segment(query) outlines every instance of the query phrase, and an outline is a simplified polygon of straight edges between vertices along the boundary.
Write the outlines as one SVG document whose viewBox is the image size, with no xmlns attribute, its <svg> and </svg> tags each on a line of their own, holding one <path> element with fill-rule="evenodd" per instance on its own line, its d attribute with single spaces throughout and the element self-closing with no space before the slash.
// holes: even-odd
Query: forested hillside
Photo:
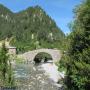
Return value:
<svg viewBox="0 0 90 90">
<path fill-rule="evenodd" d="M 13 31 L 12 26 L 14 25 L 12 25 L 14 21 L 13 17 L 14 19 L 13 14 L 9 9 L 6 8 L 2 5 L 0 5 L 0 40 L 7 38 L 6 37 L 10 38 L 12 36 L 11 33 L 12 29 Z"/>
<path fill-rule="evenodd" d="M 11 11 L 2 5 L 0 5 L 0 40 L 6 39 L 6 38 L 10 41 L 11 45 L 13 45 L 20 49 L 21 51 L 24 50 L 29 50 L 39 48 L 60 48 L 62 46 L 62 42 L 65 36 L 63 32 L 58 28 L 54 20 L 49 17 L 42 8 L 38 6 L 32 7 L 27 8 L 27 9 L 20 12 L 16 13 L 11 12 Z"/>
</svg>

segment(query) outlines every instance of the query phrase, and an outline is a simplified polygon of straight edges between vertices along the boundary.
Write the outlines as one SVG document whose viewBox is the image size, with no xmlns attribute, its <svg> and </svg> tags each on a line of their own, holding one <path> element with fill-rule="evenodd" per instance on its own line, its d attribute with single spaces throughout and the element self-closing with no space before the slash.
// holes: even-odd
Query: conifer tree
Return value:
<svg viewBox="0 0 90 90">
<path fill-rule="evenodd" d="M 68 90 L 90 90 L 90 0 L 85 0 L 83 3 L 78 6 L 75 10 L 75 17 L 76 15 L 74 23 L 72 30 L 73 30 L 69 37 L 70 37 L 69 40 L 70 38 L 70 43 L 68 51 L 69 52 L 68 56 L 67 71 L 67 80 L 66 84 L 68 88 Z"/>
</svg>

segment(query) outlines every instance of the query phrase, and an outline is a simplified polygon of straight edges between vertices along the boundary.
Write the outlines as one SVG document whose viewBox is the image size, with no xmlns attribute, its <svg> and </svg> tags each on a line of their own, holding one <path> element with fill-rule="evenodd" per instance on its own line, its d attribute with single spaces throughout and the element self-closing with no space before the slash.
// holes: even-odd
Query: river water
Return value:
<svg viewBox="0 0 90 90">
<path fill-rule="evenodd" d="M 61 87 L 58 87 L 52 79 L 48 78 L 48 75 L 45 75 L 45 71 L 39 66 L 41 65 L 35 65 L 31 63 L 27 64 L 22 63 L 20 64 L 16 64 L 14 72 L 15 79 L 16 83 L 19 88 L 18 90 L 63 90 L 59 88 Z"/>
</svg>

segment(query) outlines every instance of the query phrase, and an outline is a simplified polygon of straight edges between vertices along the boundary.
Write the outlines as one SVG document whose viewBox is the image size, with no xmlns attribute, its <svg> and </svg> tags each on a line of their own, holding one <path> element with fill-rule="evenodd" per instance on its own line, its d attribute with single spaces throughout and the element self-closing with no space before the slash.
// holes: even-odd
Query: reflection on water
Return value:
<svg viewBox="0 0 90 90">
<path fill-rule="evenodd" d="M 30 64 L 18 64 L 16 65 L 14 73 L 16 82 L 19 88 L 19 90 L 62 90 L 60 89 L 55 85 L 53 81 L 49 79 L 47 75 L 44 74 L 44 70 L 42 70 L 42 68 L 38 66 L 32 65 L 34 64 L 28 63 Z"/>
</svg>

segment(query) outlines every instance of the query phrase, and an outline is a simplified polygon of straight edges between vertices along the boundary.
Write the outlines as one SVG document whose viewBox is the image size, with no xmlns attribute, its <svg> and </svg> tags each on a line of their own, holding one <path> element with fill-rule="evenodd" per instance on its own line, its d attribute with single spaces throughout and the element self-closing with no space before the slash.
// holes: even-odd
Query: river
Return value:
<svg viewBox="0 0 90 90">
<path fill-rule="evenodd" d="M 19 88 L 18 90 L 63 90 L 61 89 L 60 88 L 60 87 L 56 85 L 56 84 L 53 80 L 49 78 L 49 76 L 44 73 L 46 73 L 45 70 L 40 66 L 42 65 L 35 65 L 32 63 L 27 64 L 23 63 L 19 64 L 17 64 L 15 65 L 14 74 L 16 83 Z"/>
</svg>

